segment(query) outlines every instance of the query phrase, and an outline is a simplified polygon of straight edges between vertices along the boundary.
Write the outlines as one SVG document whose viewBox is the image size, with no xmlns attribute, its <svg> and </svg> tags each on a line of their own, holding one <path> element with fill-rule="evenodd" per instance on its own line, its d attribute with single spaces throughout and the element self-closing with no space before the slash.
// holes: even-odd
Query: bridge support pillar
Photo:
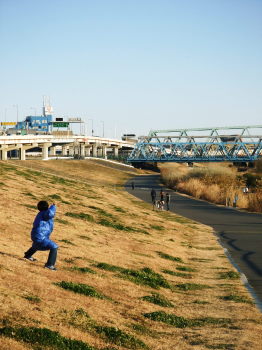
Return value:
<svg viewBox="0 0 262 350">
<path fill-rule="evenodd" d="M 8 146 L 6 145 L 2 145 L 1 148 L 1 160 L 7 160 L 7 156 Z"/>
<path fill-rule="evenodd" d="M 81 157 L 85 157 L 85 144 L 80 144 L 80 155 Z"/>
<path fill-rule="evenodd" d="M 117 146 L 113 148 L 113 153 L 114 157 L 118 157 L 119 152 L 117 151 L 119 151 L 119 147 Z"/>
<path fill-rule="evenodd" d="M 68 152 L 67 154 L 68 146 L 67 145 L 63 145 L 62 148 L 62 156 L 67 156 Z"/>
<path fill-rule="evenodd" d="M 91 147 L 89 146 L 87 147 L 85 147 L 85 156 L 90 157 L 91 151 Z"/>
<path fill-rule="evenodd" d="M 92 147 L 92 155 L 93 157 L 97 157 L 98 155 L 98 151 L 97 146 L 95 143 Z"/>
<path fill-rule="evenodd" d="M 53 144 L 51 143 L 44 143 L 42 149 L 42 160 L 48 160 L 48 150 L 51 145 Z"/>
<path fill-rule="evenodd" d="M 74 145 L 72 144 L 70 145 L 69 146 L 69 156 L 73 157 L 74 155 Z"/>
<path fill-rule="evenodd" d="M 97 151 L 97 155 L 98 157 L 102 157 L 103 155 L 103 151 L 101 147 L 99 147 Z"/>
<path fill-rule="evenodd" d="M 38 145 L 37 143 L 34 143 L 30 145 L 21 145 L 19 149 L 20 150 L 19 154 L 20 152 L 20 160 L 26 160 L 26 150 L 39 146 Z"/>
<path fill-rule="evenodd" d="M 50 150 L 49 155 L 52 156 L 56 156 L 56 146 L 52 146 L 51 148 L 50 146 Z"/>
<path fill-rule="evenodd" d="M 102 146 L 102 157 L 106 159 L 107 159 L 107 146 Z"/>
</svg>

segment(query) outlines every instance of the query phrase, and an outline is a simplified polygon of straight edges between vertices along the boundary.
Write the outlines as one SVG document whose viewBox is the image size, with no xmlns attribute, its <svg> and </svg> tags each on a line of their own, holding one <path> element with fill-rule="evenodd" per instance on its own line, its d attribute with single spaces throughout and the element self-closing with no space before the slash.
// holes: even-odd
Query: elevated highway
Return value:
<svg viewBox="0 0 262 350">
<path fill-rule="evenodd" d="M 55 156 L 58 148 L 61 150 L 61 155 L 66 156 L 71 156 L 78 155 L 83 157 L 87 156 L 102 157 L 106 158 L 108 153 L 111 152 L 116 158 L 120 152 L 130 152 L 134 147 L 134 143 L 128 141 L 90 136 L 68 135 L 27 135 L 9 135 L 0 136 L 0 160 L 7 160 L 9 151 L 17 150 L 18 156 L 20 160 L 26 160 L 27 152 L 36 148 L 40 149 L 42 154 L 42 159 L 47 160 L 49 156 Z"/>
</svg>

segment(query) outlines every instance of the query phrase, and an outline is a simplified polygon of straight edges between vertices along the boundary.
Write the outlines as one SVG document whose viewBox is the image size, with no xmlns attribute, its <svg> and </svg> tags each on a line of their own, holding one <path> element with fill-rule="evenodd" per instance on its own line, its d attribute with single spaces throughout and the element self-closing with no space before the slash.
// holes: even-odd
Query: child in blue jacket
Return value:
<svg viewBox="0 0 262 350">
<path fill-rule="evenodd" d="M 25 258 L 31 261 L 37 261 L 33 257 L 34 253 L 39 250 L 41 251 L 50 250 L 47 262 L 44 267 L 52 270 L 56 270 L 55 265 L 56 262 L 58 245 L 49 238 L 53 230 L 54 224 L 54 219 L 56 211 L 56 207 L 54 203 L 49 207 L 48 202 L 44 201 L 40 201 L 37 205 L 39 212 L 36 216 L 33 223 L 33 227 L 31 233 L 31 238 L 33 242 L 32 246 L 29 250 L 25 252 L 24 258 Z"/>
</svg>

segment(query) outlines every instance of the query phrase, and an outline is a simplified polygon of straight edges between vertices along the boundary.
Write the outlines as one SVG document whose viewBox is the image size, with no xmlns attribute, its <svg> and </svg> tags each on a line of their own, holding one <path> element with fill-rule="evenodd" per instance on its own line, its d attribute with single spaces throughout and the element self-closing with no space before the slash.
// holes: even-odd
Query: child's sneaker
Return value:
<svg viewBox="0 0 262 350">
<path fill-rule="evenodd" d="M 24 256 L 24 258 L 33 262 L 37 261 L 38 260 L 32 257 L 33 256 L 28 257 Z"/>
<path fill-rule="evenodd" d="M 44 267 L 54 271 L 58 270 L 52 265 L 46 265 L 46 263 Z"/>
</svg>

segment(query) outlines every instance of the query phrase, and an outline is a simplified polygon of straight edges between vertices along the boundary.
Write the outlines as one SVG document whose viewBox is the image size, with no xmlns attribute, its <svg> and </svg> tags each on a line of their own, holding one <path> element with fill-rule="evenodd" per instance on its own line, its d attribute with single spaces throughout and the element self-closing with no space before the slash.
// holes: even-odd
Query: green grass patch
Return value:
<svg viewBox="0 0 262 350">
<path fill-rule="evenodd" d="M 90 240 L 92 239 L 88 236 L 83 235 L 79 235 L 78 237 L 85 240 Z"/>
<path fill-rule="evenodd" d="M 66 239 L 63 239 L 58 241 L 71 245 L 75 246 L 75 244 L 70 241 Z"/>
<path fill-rule="evenodd" d="M 176 269 L 180 271 L 192 272 L 196 272 L 196 269 L 184 266 L 177 266 Z"/>
<path fill-rule="evenodd" d="M 64 289 L 69 290 L 75 293 L 82 294 L 87 296 L 94 297 L 100 299 L 108 299 L 107 297 L 100 293 L 96 291 L 94 287 L 85 284 L 79 283 L 75 283 L 71 282 L 61 281 L 62 282 L 53 283 L 56 285 Z"/>
<path fill-rule="evenodd" d="M 181 258 L 178 257 L 174 257 L 168 254 L 158 251 L 157 252 L 158 254 L 161 258 L 169 260 L 178 262 L 182 263 L 183 262 Z"/>
<path fill-rule="evenodd" d="M 215 261 L 213 259 L 203 258 L 190 258 L 188 259 L 193 261 L 200 262 L 205 262 L 203 263 L 207 262 L 210 262 Z"/>
<path fill-rule="evenodd" d="M 61 177 L 53 176 L 50 181 L 51 183 L 56 184 L 60 184 L 68 186 L 73 184 L 76 182 L 66 179 L 65 179 Z"/>
<path fill-rule="evenodd" d="M 131 329 L 132 329 L 137 332 L 141 334 L 145 335 L 155 338 L 159 335 L 157 333 L 151 330 L 145 326 L 140 324 L 132 324 L 130 325 Z"/>
<path fill-rule="evenodd" d="M 209 288 L 213 288 L 207 285 L 201 284 L 188 283 L 184 283 L 182 284 L 177 284 L 174 286 L 180 290 L 185 291 L 200 290 Z"/>
<path fill-rule="evenodd" d="M 211 304 L 209 302 L 201 300 L 196 300 L 192 302 L 195 304 L 203 305 L 207 304 Z"/>
<path fill-rule="evenodd" d="M 82 273 L 87 273 L 96 274 L 96 272 L 88 267 L 81 267 L 73 266 L 75 267 L 71 267 L 70 270 L 75 271 Z"/>
<path fill-rule="evenodd" d="M 244 296 L 234 295 L 236 294 L 230 294 L 230 295 L 219 297 L 222 299 L 226 301 L 232 301 L 238 303 L 244 303 L 253 304 L 253 301 L 248 298 Z"/>
<path fill-rule="evenodd" d="M 24 192 L 23 194 L 30 197 L 34 199 L 36 199 L 36 196 L 29 192 Z"/>
<path fill-rule="evenodd" d="M 147 296 L 143 296 L 141 299 L 157 305 L 164 307 L 172 307 L 174 306 L 167 298 L 162 295 L 158 293 L 152 293 L 151 295 Z"/>
<path fill-rule="evenodd" d="M 222 279 L 230 279 L 230 280 L 234 279 L 238 279 L 240 278 L 240 274 L 238 272 L 232 271 L 228 271 L 226 272 L 220 272 L 219 274 L 219 278 Z"/>
<path fill-rule="evenodd" d="M 118 346 L 121 346 L 130 349 L 148 349 L 148 348 L 145 343 L 133 336 L 124 332 L 121 330 L 115 327 L 100 326 L 96 326 L 95 329 L 97 333 L 108 341 Z"/>
<path fill-rule="evenodd" d="M 131 335 L 130 335 L 116 327 L 111 327 L 97 324 L 97 322 L 90 317 L 82 308 L 71 311 L 63 310 L 63 319 L 67 318 L 70 325 L 82 330 L 83 331 L 88 332 L 94 335 L 98 335 L 102 338 L 109 342 L 118 346 L 122 346 L 126 348 L 133 349 L 147 349 L 147 346 L 140 340 Z M 113 349 L 108 347 L 104 349 Z"/>
<path fill-rule="evenodd" d="M 94 266 L 100 269 L 108 271 L 117 272 L 122 272 L 126 270 L 127 269 L 118 266 L 105 263 L 101 262 L 103 263 L 100 263 L 94 264 Z"/>
<path fill-rule="evenodd" d="M 114 210 L 121 213 L 127 213 L 125 212 L 127 211 L 122 208 L 117 206 L 113 206 Z"/>
<path fill-rule="evenodd" d="M 126 226 L 120 223 L 117 223 L 113 221 L 109 221 L 109 220 L 103 218 L 98 221 L 98 224 L 102 225 L 102 226 L 114 228 L 114 229 L 123 231 L 132 232 L 138 232 L 146 234 L 150 234 L 148 232 L 142 229 L 135 228 L 130 226 Z"/>
<path fill-rule="evenodd" d="M 159 289 L 160 287 L 167 288 L 171 289 L 171 286 L 165 278 L 161 275 L 155 272 L 151 269 L 146 267 L 139 270 L 128 269 L 113 265 L 112 265 L 105 263 L 99 263 L 94 265 L 94 266 L 104 270 L 115 272 L 119 272 L 118 276 L 129 280 L 134 283 L 141 285 L 146 285 L 156 289 Z"/>
<path fill-rule="evenodd" d="M 208 317 L 195 319 L 187 319 L 183 317 L 177 316 L 173 314 L 169 314 L 164 312 L 165 311 L 158 311 L 150 313 L 145 313 L 144 316 L 145 317 L 155 321 L 163 322 L 164 323 L 173 326 L 177 328 L 196 327 L 199 327 L 211 324 L 213 325 L 226 326 L 231 323 L 230 319 Z"/>
<path fill-rule="evenodd" d="M 152 269 L 148 268 L 143 268 L 139 270 L 135 270 L 127 269 L 121 273 L 121 276 L 137 284 L 142 285 L 146 285 L 156 289 L 159 289 L 160 287 L 167 288 L 171 289 L 171 286 L 165 278 L 161 275 L 153 271 Z"/>
<path fill-rule="evenodd" d="M 82 213 L 76 213 L 68 212 L 64 214 L 66 215 L 65 216 L 71 217 L 74 218 L 80 219 L 85 221 L 94 222 L 94 217 L 89 214 L 81 212 Z"/>
<path fill-rule="evenodd" d="M 67 225 L 71 224 L 66 220 L 58 218 L 56 218 L 55 221 L 62 224 Z"/>
<path fill-rule="evenodd" d="M 39 347 L 43 346 L 47 347 L 51 349 L 66 350 L 93 350 L 95 349 L 82 341 L 70 339 L 62 336 L 59 333 L 46 328 L 24 327 L 15 328 L 11 327 L 5 327 L 0 329 L 0 335 L 11 338 L 31 344 Z"/>
<path fill-rule="evenodd" d="M 28 296 L 23 296 L 23 298 L 33 303 L 40 303 L 41 301 L 41 300 L 38 296 L 30 295 L 26 295 Z"/>
<path fill-rule="evenodd" d="M 26 204 L 24 204 L 22 205 L 30 209 L 35 209 L 36 210 L 37 209 L 36 205 Z"/>
<path fill-rule="evenodd" d="M 162 270 L 162 272 L 170 275 L 179 277 L 188 278 L 192 278 L 192 275 L 191 275 L 187 273 L 180 272 L 176 272 L 171 270 L 167 270 L 166 269 Z"/>
<path fill-rule="evenodd" d="M 100 215 L 108 217 L 113 218 L 113 215 L 110 213 L 109 213 L 102 209 L 98 207 L 92 206 L 88 206 L 89 208 L 97 211 Z"/>
<path fill-rule="evenodd" d="M 165 229 L 164 228 L 163 226 L 155 225 L 150 225 L 150 228 L 161 231 Z"/>
</svg>

